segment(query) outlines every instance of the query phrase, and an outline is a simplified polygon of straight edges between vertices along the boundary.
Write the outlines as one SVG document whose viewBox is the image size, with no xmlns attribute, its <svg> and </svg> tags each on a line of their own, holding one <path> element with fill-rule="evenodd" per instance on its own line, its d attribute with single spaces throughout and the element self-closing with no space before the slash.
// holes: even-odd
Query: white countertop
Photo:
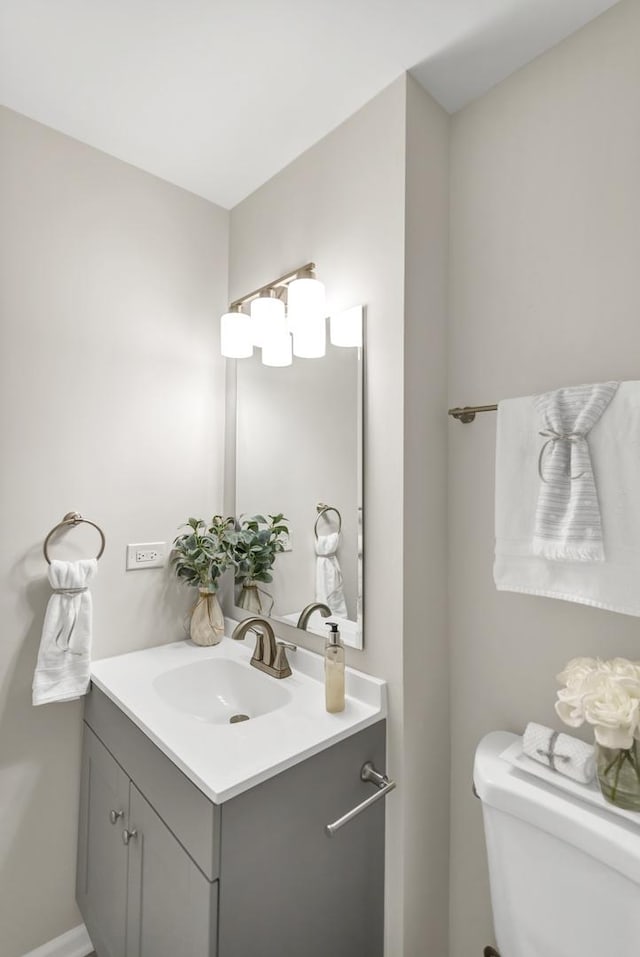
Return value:
<svg viewBox="0 0 640 957">
<path fill-rule="evenodd" d="M 341 714 L 328 714 L 324 708 L 323 657 L 303 649 L 287 652 L 293 674 L 285 679 L 275 679 L 249 666 L 254 642 L 251 633 L 245 641 L 234 641 L 226 637 L 216 646 L 204 648 L 185 640 L 94 662 L 91 674 L 93 683 L 119 707 L 201 791 L 215 803 L 220 804 L 339 741 L 386 717 L 386 682 L 346 668 L 346 707 Z M 210 722 L 171 704 L 158 691 L 155 682 L 170 671 L 210 660 L 235 662 L 265 682 L 282 687 L 287 692 L 284 703 L 276 709 L 236 724 Z M 207 667 L 215 675 L 213 665 Z"/>
</svg>

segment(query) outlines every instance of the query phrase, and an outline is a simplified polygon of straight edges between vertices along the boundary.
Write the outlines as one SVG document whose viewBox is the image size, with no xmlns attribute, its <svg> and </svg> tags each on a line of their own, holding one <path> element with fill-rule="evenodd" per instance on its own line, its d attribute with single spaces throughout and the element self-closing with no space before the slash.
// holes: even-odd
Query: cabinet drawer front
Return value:
<svg viewBox="0 0 640 957">
<path fill-rule="evenodd" d="M 134 835 L 129 844 L 129 858 L 126 957 L 208 957 L 215 952 L 218 883 L 207 880 L 135 786 L 131 784 L 130 821 Z"/>
<path fill-rule="evenodd" d="M 142 794 L 146 796 L 155 810 L 210 881 L 219 876 L 219 844 L 220 812 L 218 807 L 210 802 L 129 718 L 97 688 L 93 687 L 85 701 L 85 721 L 132 779 Z"/>
</svg>

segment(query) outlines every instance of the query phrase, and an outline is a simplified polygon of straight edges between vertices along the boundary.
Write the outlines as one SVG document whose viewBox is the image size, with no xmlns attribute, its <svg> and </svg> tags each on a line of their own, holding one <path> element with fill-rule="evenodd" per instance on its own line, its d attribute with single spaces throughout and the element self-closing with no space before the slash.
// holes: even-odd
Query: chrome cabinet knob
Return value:
<svg viewBox="0 0 640 957">
<path fill-rule="evenodd" d="M 111 810 L 109 814 L 110 821 L 112 825 L 115 825 L 122 816 L 123 818 L 124 812 L 120 810 Z"/>
<path fill-rule="evenodd" d="M 138 834 L 137 830 L 133 829 L 129 830 L 125 828 L 122 833 L 122 839 L 124 844 L 127 845 L 129 844 L 131 840 L 137 838 Z"/>
</svg>

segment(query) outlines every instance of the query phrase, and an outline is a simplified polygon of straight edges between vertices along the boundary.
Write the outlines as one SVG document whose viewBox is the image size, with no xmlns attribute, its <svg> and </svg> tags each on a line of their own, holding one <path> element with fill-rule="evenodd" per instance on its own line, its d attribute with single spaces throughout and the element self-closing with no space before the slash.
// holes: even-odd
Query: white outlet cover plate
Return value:
<svg viewBox="0 0 640 957">
<path fill-rule="evenodd" d="M 166 563 L 168 547 L 166 542 L 154 542 L 150 543 L 140 543 L 127 545 L 126 559 L 126 570 L 137 570 L 141 569 L 163 567 Z"/>
</svg>

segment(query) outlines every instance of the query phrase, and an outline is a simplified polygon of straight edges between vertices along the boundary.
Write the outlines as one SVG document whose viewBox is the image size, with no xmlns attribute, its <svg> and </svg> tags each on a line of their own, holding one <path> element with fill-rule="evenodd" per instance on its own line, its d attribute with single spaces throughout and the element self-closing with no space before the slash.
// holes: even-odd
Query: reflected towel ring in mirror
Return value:
<svg viewBox="0 0 640 957">
<path fill-rule="evenodd" d="M 105 536 L 101 528 L 95 523 L 83 518 L 79 513 L 74 511 L 66 514 L 61 522 L 54 526 L 48 534 L 44 542 L 43 549 L 44 556 L 48 564 L 52 564 L 48 552 L 48 546 L 53 536 L 61 529 L 75 527 L 80 524 L 87 524 L 96 529 L 100 536 L 101 541 L 101 545 L 98 553 L 95 559 L 100 559 L 105 549 L 106 541 Z"/>
<path fill-rule="evenodd" d="M 337 508 L 319 502 L 316 507 L 318 514 L 318 516 L 314 525 L 314 530 L 315 538 L 318 539 L 318 525 L 321 518 L 327 519 L 327 512 L 334 512 L 337 517 L 338 525 L 337 533 L 340 533 L 342 528 L 342 519 L 341 514 Z"/>
</svg>

